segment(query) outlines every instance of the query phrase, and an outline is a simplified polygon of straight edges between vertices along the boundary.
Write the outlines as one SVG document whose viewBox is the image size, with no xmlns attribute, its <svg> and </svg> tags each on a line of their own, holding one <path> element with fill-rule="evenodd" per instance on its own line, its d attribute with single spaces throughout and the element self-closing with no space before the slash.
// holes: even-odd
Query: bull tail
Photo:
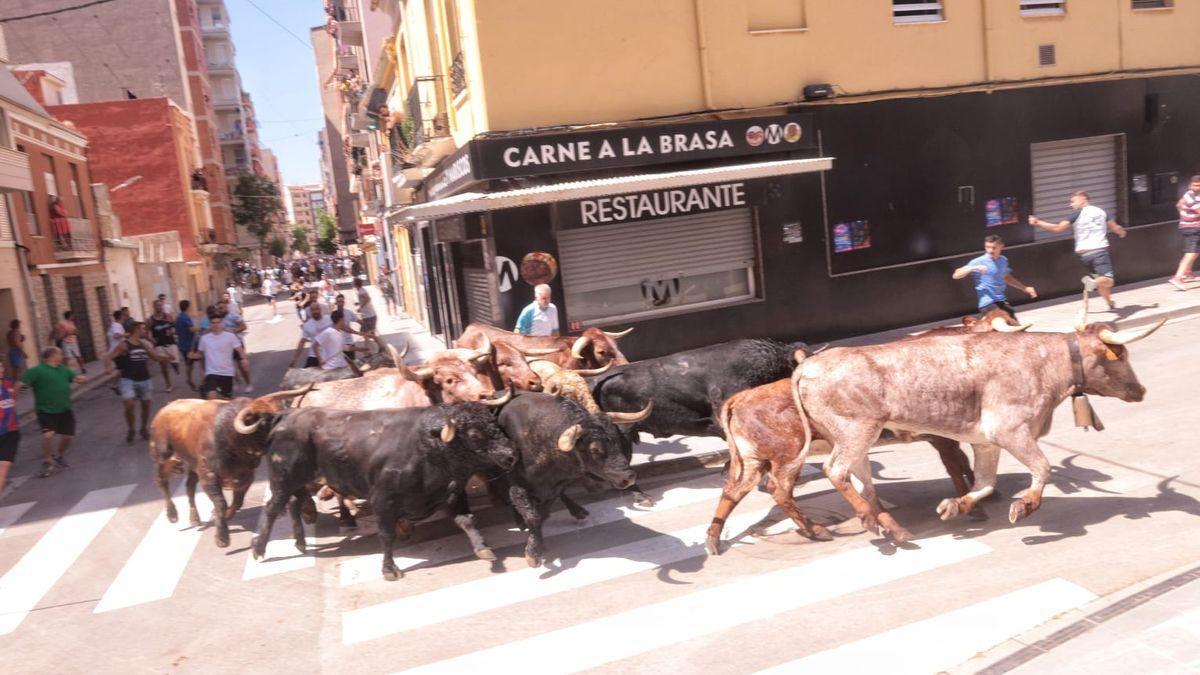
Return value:
<svg viewBox="0 0 1200 675">
<path fill-rule="evenodd" d="M 744 466 L 736 441 L 736 436 L 731 427 L 733 406 L 738 397 L 736 395 L 725 402 L 719 410 L 719 423 L 724 431 L 729 449 L 729 475 L 733 483 L 741 482 Z"/>
<path fill-rule="evenodd" d="M 791 387 L 793 399 L 797 409 L 805 434 L 804 443 L 799 455 L 800 460 L 802 463 L 809 453 L 811 448 L 812 440 L 812 432 L 809 420 L 803 405 L 800 390 L 802 375 L 803 361 L 806 359 L 797 351 L 797 366 L 792 375 L 791 380 Z"/>
</svg>

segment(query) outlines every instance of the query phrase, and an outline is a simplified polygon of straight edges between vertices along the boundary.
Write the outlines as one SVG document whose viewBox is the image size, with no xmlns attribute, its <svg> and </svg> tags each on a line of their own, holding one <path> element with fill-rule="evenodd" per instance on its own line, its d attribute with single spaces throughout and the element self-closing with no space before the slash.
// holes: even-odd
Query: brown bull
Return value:
<svg viewBox="0 0 1200 675">
<path fill-rule="evenodd" d="M 866 453 L 886 430 L 900 436 L 931 434 L 973 444 L 976 482 L 968 494 L 943 500 L 936 509 L 944 520 L 966 513 L 994 490 L 1000 447 L 1007 450 L 1031 471 L 1031 486 L 1010 504 L 1009 519 L 1013 523 L 1038 509 L 1051 466 L 1036 441 L 1050 430 L 1054 409 L 1071 394 L 1095 394 L 1138 403 L 1146 393 L 1132 369 L 1126 345 L 1154 333 L 1166 320 L 1145 329 L 1117 332 L 1106 324 L 1079 325 L 1074 333 L 941 334 L 924 339 L 861 347 L 837 348 L 806 358 L 800 353 L 791 388 L 807 437 L 799 458 L 806 456 L 814 437 L 826 438 L 833 448 L 824 469 L 836 489 L 851 503 L 864 526 L 874 532 L 883 531 L 899 542 L 912 536 L 878 505 L 867 464 Z M 852 473 L 863 481 L 862 493 L 856 492 L 848 479 Z"/>
<path fill-rule="evenodd" d="M 726 483 L 707 537 L 707 551 L 714 556 L 720 554 L 720 537 L 724 524 L 735 507 L 760 481 L 765 471 L 769 476 L 769 489 L 776 502 L 796 524 L 801 534 L 812 539 L 825 540 L 832 537 L 826 529 L 808 519 L 794 502 L 793 491 L 805 462 L 802 452 L 807 436 L 798 411 L 792 397 L 790 379 L 786 379 L 737 393 L 725 402 L 720 411 L 720 422 L 730 446 L 730 458 Z M 893 441 L 926 440 L 936 449 L 958 495 L 966 495 L 974 479 L 968 459 L 955 440 L 933 436 L 923 436 L 918 439 L 892 437 Z M 963 317 L 961 325 L 938 327 L 903 340 L 915 340 L 931 336 L 968 332 L 1021 332 L 1030 326 L 1018 324 L 1003 310 L 997 309 L 981 318 Z M 828 452 L 829 443 L 820 437 L 812 439 L 815 450 Z"/>
<path fill-rule="evenodd" d="M 229 545 L 228 521 L 243 505 L 245 493 L 253 482 L 266 439 L 266 432 L 246 435 L 236 431 L 240 420 L 272 415 L 285 407 L 285 400 L 303 395 L 308 388 L 273 393 L 256 399 L 240 398 L 229 401 L 191 399 L 176 400 L 163 407 L 152 420 L 149 453 L 155 468 L 155 482 L 164 496 L 168 521 L 177 522 L 178 514 L 170 495 L 169 482 L 171 476 L 185 472 L 190 522 L 195 527 L 201 523 L 195 503 L 195 489 L 198 482 L 213 504 L 217 546 L 225 547 Z M 232 503 L 226 504 L 222 487 L 232 490 Z"/>
<path fill-rule="evenodd" d="M 483 323 L 471 323 L 455 343 L 460 348 L 478 349 L 486 339 L 508 341 L 526 354 L 546 359 L 568 369 L 590 369 L 603 367 L 607 365 L 623 365 L 629 362 L 617 345 L 617 340 L 632 332 L 632 328 L 619 332 L 607 332 L 597 328 L 587 328 L 579 336 L 543 337 L 522 336 Z"/>
</svg>

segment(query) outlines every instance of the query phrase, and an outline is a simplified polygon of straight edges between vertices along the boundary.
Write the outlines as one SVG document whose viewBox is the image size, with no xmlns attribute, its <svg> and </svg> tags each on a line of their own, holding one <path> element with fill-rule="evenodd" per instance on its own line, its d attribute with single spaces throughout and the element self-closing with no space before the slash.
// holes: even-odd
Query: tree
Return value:
<svg viewBox="0 0 1200 675">
<path fill-rule="evenodd" d="M 232 211 L 235 222 L 246 229 L 262 243 L 271 230 L 274 219 L 283 208 L 277 184 L 268 178 L 252 173 L 243 173 L 238 176 L 237 184 L 233 192 Z"/>
<path fill-rule="evenodd" d="M 302 254 L 308 254 L 311 249 L 308 239 L 308 230 L 302 225 L 294 225 L 291 231 L 292 237 L 292 249 Z"/>
<path fill-rule="evenodd" d="M 269 253 L 276 258 L 281 258 L 287 253 L 287 247 L 286 243 L 281 237 L 276 236 L 271 239 L 268 249 Z"/>
<path fill-rule="evenodd" d="M 320 210 L 317 214 L 317 240 L 316 245 L 317 251 L 323 254 L 331 255 L 337 253 L 338 243 L 338 234 L 336 221 L 326 210 Z"/>
</svg>

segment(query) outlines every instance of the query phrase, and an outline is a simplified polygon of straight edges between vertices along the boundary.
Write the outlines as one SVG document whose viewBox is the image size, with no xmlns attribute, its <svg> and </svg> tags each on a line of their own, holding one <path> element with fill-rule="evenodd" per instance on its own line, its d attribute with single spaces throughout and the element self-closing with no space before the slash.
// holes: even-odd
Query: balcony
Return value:
<svg viewBox="0 0 1200 675">
<path fill-rule="evenodd" d="M 232 61 L 219 61 L 211 60 L 206 62 L 207 68 L 210 73 L 232 73 L 235 69 L 234 65 Z"/>
<path fill-rule="evenodd" d="M 213 106 L 215 110 L 225 110 L 236 109 L 241 106 L 241 98 L 216 95 L 213 98 Z"/>
<path fill-rule="evenodd" d="M 23 191 L 32 192 L 34 188 L 28 154 L 0 146 L 0 193 L 11 191 Z"/>
<path fill-rule="evenodd" d="M 338 23 L 338 37 L 341 44 L 361 47 L 365 46 L 362 21 L 343 21 Z"/>
<path fill-rule="evenodd" d="M 347 72 L 353 71 L 357 72 L 359 68 L 358 58 L 355 54 L 347 52 L 342 52 L 337 55 L 337 69 Z"/>
<path fill-rule="evenodd" d="M 415 156 L 421 154 L 422 146 L 438 139 L 449 138 L 450 133 L 447 113 L 442 108 L 443 91 L 442 86 L 442 78 L 438 76 L 417 77 L 407 97 L 406 111 L 408 118 L 403 129 L 405 143 Z"/>
<path fill-rule="evenodd" d="M 54 233 L 54 254 L 56 260 L 74 260 L 90 258 L 96 258 L 98 254 L 98 243 L 95 237 L 91 223 L 88 219 L 78 218 L 67 218 L 68 226 L 67 231 Z"/>
<path fill-rule="evenodd" d="M 370 133 L 366 132 L 355 133 L 349 134 L 348 139 L 350 147 L 361 148 L 370 148 Z"/>
<path fill-rule="evenodd" d="M 243 144 L 244 138 L 244 133 L 240 130 L 234 129 L 220 132 L 219 136 L 219 140 L 222 144 L 229 143 Z"/>
<path fill-rule="evenodd" d="M 200 28 L 202 36 L 229 36 L 229 25 L 224 22 L 202 22 Z"/>
</svg>

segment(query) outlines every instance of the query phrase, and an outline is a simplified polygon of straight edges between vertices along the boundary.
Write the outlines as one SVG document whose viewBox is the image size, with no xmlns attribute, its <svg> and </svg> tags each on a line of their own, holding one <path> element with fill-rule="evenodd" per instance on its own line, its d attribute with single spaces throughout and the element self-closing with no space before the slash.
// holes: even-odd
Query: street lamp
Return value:
<svg viewBox="0 0 1200 675">
<path fill-rule="evenodd" d="M 109 190 L 110 193 L 118 191 L 130 186 L 142 179 L 142 175 L 136 175 L 127 179 Z"/>
</svg>

